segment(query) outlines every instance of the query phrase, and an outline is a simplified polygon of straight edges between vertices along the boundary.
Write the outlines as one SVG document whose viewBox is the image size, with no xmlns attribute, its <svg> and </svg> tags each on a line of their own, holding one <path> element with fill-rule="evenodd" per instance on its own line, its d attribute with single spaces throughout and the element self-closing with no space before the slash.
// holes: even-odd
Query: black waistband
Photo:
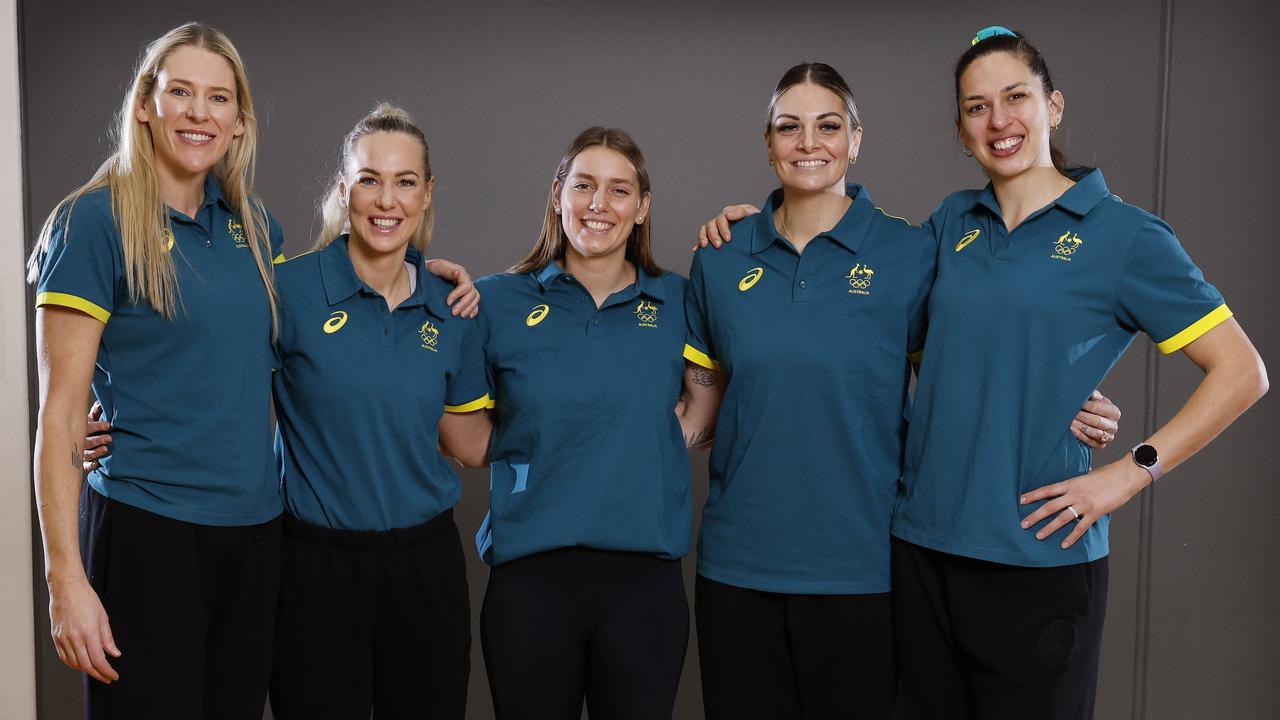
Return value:
<svg viewBox="0 0 1280 720">
<path fill-rule="evenodd" d="M 436 541 L 444 534 L 454 529 L 453 510 L 448 509 L 421 524 L 410 527 L 385 530 L 362 531 L 328 528 L 303 521 L 287 513 L 284 514 L 284 533 L 287 538 L 318 544 L 340 547 L 368 549 L 392 548 L 417 545 Z"/>
</svg>

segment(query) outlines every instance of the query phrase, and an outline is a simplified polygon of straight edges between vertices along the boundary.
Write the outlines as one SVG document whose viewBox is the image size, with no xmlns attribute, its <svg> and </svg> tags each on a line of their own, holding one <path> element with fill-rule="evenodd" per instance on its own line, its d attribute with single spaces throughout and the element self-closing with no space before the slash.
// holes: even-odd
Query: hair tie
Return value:
<svg viewBox="0 0 1280 720">
<path fill-rule="evenodd" d="M 989 38 L 999 36 L 1007 36 L 1017 38 L 1017 34 L 1005 27 L 997 25 L 992 25 L 978 31 L 971 41 L 971 46 Z"/>
</svg>

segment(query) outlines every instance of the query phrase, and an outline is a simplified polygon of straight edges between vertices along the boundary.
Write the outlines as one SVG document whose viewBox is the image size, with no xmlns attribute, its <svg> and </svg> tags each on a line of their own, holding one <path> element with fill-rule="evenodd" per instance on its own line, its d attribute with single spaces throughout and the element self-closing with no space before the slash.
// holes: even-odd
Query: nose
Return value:
<svg viewBox="0 0 1280 720">
<path fill-rule="evenodd" d="M 1010 115 L 1001 103 L 994 103 L 988 116 L 989 126 L 994 129 L 1002 129 L 1008 125 L 1010 121 Z"/>
<path fill-rule="evenodd" d="M 384 183 L 380 185 L 376 198 L 376 205 L 379 209 L 386 210 L 392 209 L 395 205 L 394 186 L 388 183 Z"/>
<path fill-rule="evenodd" d="M 205 120 L 207 116 L 207 100 L 198 94 L 193 96 L 187 107 L 187 114 L 192 120 L 197 122 Z"/>
<path fill-rule="evenodd" d="M 600 188 L 593 194 L 591 203 L 589 206 L 589 210 L 593 212 L 600 212 L 605 208 L 606 194 L 607 190 L 604 187 Z"/>
<path fill-rule="evenodd" d="M 800 145 L 801 149 L 808 150 L 816 149 L 817 145 L 817 132 L 815 127 L 807 126 L 802 129 L 800 139 Z"/>
</svg>

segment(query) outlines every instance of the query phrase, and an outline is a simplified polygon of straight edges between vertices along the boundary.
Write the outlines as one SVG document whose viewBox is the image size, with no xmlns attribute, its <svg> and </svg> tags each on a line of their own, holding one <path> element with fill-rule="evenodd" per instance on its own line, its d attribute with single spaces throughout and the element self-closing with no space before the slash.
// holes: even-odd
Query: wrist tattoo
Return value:
<svg viewBox="0 0 1280 720">
<path fill-rule="evenodd" d="M 80 449 L 78 443 L 73 443 L 73 451 L 71 457 L 71 463 L 74 468 L 78 469 L 82 469 L 82 454 Z"/>
<path fill-rule="evenodd" d="M 718 373 L 702 368 L 694 368 L 692 372 L 692 381 L 696 384 L 703 387 L 711 387 L 717 384 L 718 380 Z"/>
</svg>

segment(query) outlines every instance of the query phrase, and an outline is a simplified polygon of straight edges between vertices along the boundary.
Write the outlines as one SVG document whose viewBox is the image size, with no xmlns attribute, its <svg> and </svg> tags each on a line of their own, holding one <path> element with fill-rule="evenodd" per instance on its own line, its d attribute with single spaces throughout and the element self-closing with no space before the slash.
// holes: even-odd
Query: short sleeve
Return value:
<svg viewBox="0 0 1280 720">
<path fill-rule="evenodd" d="M 272 262 L 277 264 L 285 261 L 284 240 L 284 233 L 281 225 L 271 213 L 264 208 L 266 214 L 269 232 L 269 243 Z"/>
<path fill-rule="evenodd" d="M 924 346 L 927 329 L 928 302 L 936 276 L 939 244 L 931 217 L 920 234 L 920 242 L 921 248 L 917 266 L 916 287 L 908 308 L 908 329 L 907 350 L 913 360 L 918 360 Z"/>
<path fill-rule="evenodd" d="M 708 340 L 709 334 L 708 319 L 706 309 L 705 284 L 701 264 L 702 250 L 694 254 L 688 283 L 685 290 L 685 312 L 687 327 L 686 342 L 683 353 L 684 357 L 692 363 L 713 370 L 720 370 L 721 366 L 714 358 L 715 351 Z"/>
<path fill-rule="evenodd" d="M 1168 354 L 1181 349 L 1232 315 L 1219 291 L 1204 279 L 1203 275 L 1184 250 L 1167 224 L 1153 218 L 1140 228 L 1125 260 L 1117 288 L 1117 319 L 1126 326 L 1146 332 L 1162 352 Z"/>
<path fill-rule="evenodd" d="M 70 211 L 62 211 L 52 230 L 49 248 L 41 262 L 35 307 L 52 305 L 66 307 L 86 313 L 106 324 L 117 306 L 116 290 L 123 276 L 120 245 L 116 228 L 109 211 L 90 199 L 82 198 L 74 202 Z"/>
<path fill-rule="evenodd" d="M 465 328 L 460 348 L 458 366 L 447 382 L 445 396 L 445 412 L 464 413 L 492 407 L 493 403 L 485 367 L 484 348 L 478 323 L 473 320 L 463 319 L 456 321 Z"/>
</svg>

